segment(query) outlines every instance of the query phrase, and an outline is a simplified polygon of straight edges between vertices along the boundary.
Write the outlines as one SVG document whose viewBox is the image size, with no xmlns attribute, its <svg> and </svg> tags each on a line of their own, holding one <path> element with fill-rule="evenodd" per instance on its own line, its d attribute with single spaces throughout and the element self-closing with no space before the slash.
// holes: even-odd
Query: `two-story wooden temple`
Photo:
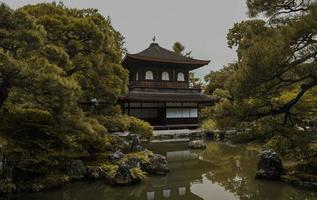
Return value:
<svg viewBox="0 0 317 200">
<path fill-rule="evenodd" d="M 127 54 L 121 64 L 130 71 L 129 92 L 119 98 L 119 103 L 121 104 L 125 114 L 137 117 L 149 122 L 156 129 L 189 128 L 196 128 L 198 125 L 199 109 L 206 104 L 213 104 L 215 99 L 203 94 L 200 88 L 191 87 L 189 80 L 189 72 L 206 65 L 211 61 L 193 59 L 180 55 L 161 47 L 156 43 L 152 43 L 148 48 L 137 54 Z"/>
</svg>

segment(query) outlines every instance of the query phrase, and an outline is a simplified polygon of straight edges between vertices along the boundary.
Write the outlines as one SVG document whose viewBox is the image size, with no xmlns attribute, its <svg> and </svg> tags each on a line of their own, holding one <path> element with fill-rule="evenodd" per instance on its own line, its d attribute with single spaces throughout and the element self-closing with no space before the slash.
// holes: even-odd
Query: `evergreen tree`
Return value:
<svg viewBox="0 0 317 200">
<path fill-rule="evenodd" d="M 114 113 L 121 114 L 115 105 L 117 96 L 127 90 L 128 72 L 120 65 L 123 51 L 123 37 L 111 25 L 110 19 L 106 19 L 94 9 L 73 9 L 67 8 L 61 4 L 40 4 L 27 6 L 14 10 L 3 4 L 0 7 L 0 84 L 1 138 L 5 138 L 8 144 L 7 150 L 10 154 L 14 163 L 14 174 L 24 174 L 24 178 L 28 179 L 49 174 L 59 173 L 64 162 L 67 154 L 87 152 L 92 155 L 98 152 L 104 152 L 111 147 L 113 139 L 109 136 L 106 127 L 99 122 L 97 115 L 104 116 Z M 98 99 L 102 104 L 102 109 L 98 111 L 84 110 L 77 102 L 87 102 L 87 99 Z M 19 176 L 15 176 L 14 182 L 24 180 Z"/>
</svg>

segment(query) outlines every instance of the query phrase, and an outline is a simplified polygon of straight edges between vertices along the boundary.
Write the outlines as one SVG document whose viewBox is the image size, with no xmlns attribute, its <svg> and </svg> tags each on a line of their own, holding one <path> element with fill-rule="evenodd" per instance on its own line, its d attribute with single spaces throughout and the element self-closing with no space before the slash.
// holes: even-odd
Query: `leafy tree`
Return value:
<svg viewBox="0 0 317 200">
<path fill-rule="evenodd" d="M 235 68 L 236 68 L 237 64 L 230 64 L 226 66 L 225 66 L 221 69 L 218 71 L 212 71 L 204 77 L 206 84 L 204 90 L 206 94 L 212 95 L 217 89 L 226 90 L 230 89 L 226 86 L 226 84 L 229 78 L 234 72 Z"/>
<path fill-rule="evenodd" d="M 181 55 L 182 55 L 184 50 L 185 50 L 185 47 L 179 42 L 175 42 L 173 45 L 173 50 L 176 54 Z"/>
<path fill-rule="evenodd" d="M 252 120 L 267 116 L 284 115 L 284 124 L 289 120 L 302 121 L 298 116 L 310 116 L 309 112 L 310 108 L 316 106 L 317 65 L 316 36 L 317 18 L 316 3 L 309 1 L 282 1 L 274 1 L 267 3 L 263 1 L 248 1 L 249 10 L 251 15 L 254 16 L 263 12 L 266 16 L 271 17 L 269 24 L 258 20 L 253 20 L 235 25 L 228 35 L 228 42 L 229 46 L 237 46 L 237 50 L 239 58 L 238 66 L 229 83 L 230 93 L 234 96 L 235 100 L 242 104 L 253 99 L 251 107 L 245 114 L 246 120 Z M 306 102 L 308 101 L 315 102 L 314 106 Z M 290 14 L 286 14 L 285 10 L 289 10 Z M 284 3 L 290 3 L 288 8 Z"/>
<path fill-rule="evenodd" d="M 234 66 L 225 68 L 217 72 L 212 72 L 205 78 L 208 82 L 205 92 L 222 97 L 219 103 L 212 108 L 207 108 L 201 115 L 206 119 L 211 119 L 215 121 L 218 128 L 234 127 L 238 129 L 252 128 L 254 133 L 267 136 L 271 137 L 276 134 L 280 135 L 286 133 L 283 137 L 290 137 L 295 133 L 295 126 L 305 126 L 306 122 L 313 121 L 316 115 L 317 99 L 317 42 L 316 38 L 317 28 L 317 6 L 315 1 L 293 1 L 281 0 L 275 1 L 247 0 L 250 16 L 254 17 L 263 14 L 268 17 L 268 21 L 253 19 L 235 24 L 227 36 L 229 47 L 237 49 L 238 60 Z M 302 151 L 306 158 L 308 154 Z"/>
<path fill-rule="evenodd" d="M 113 141 L 109 135 L 107 130 L 98 120 L 97 116 L 119 112 L 115 104 L 117 96 L 126 90 L 127 78 L 127 71 L 120 66 L 123 49 L 123 37 L 111 25 L 110 20 L 105 18 L 94 9 L 73 9 L 67 8 L 61 4 L 40 4 L 27 6 L 14 10 L 3 4 L 0 7 L 0 108 L 1 138 L 5 138 L 8 144 L 8 149 L 14 162 L 14 174 L 25 174 L 25 179 L 59 172 L 65 159 L 65 154 L 72 152 L 80 152 L 84 150 L 92 155 L 98 152 L 105 152 Z M 98 99 L 102 104 L 102 109 L 94 111 L 85 109 L 79 106 L 78 102 L 86 102 L 91 99 Z M 20 176 L 15 176 L 14 181 L 23 181 Z"/>
<path fill-rule="evenodd" d="M 184 53 L 185 48 L 184 44 L 183 46 L 180 42 L 175 42 L 173 45 L 173 50 L 176 54 L 191 58 L 191 51 L 186 53 Z M 201 87 L 202 85 L 201 80 L 200 82 L 200 78 L 196 78 L 194 72 L 190 72 L 189 75 L 189 82 L 192 87 Z"/>
<path fill-rule="evenodd" d="M 309 96 L 312 97 L 311 101 L 315 101 L 316 92 L 317 78 L 317 50 L 316 32 L 317 22 L 317 11 L 316 2 L 312 1 L 274 1 L 267 3 L 260 1 L 248 1 L 249 12 L 253 16 L 262 13 L 271 18 L 270 24 L 263 28 L 262 34 L 258 34 L 251 37 L 252 44 L 247 47 L 238 42 L 237 45 L 238 49 L 241 53 L 239 67 L 235 76 L 232 80 L 233 87 L 232 91 L 238 99 L 256 97 L 259 101 L 256 102 L 254 111 L 248 114 L 249 117 L 261 117 L 284 114 L 284 123 L 289 119 L 296 119 L 296 114 L 301 111 L 295 109 L 305 102 Z M 231 35 L 234 35 L 236 31 L 232 30 Z M 249 26 L 249 29 L 254 30 L 255 29 Z"/>
<path fill-rule="evenodd" d="M 176 54 L 191 58 L 192 57 L 191 55 L 191 51 L 190 51 L 186 53 L 184 53 L 185 48 L 184 44 L 183 46 L 180 42 L 175 42 L 173 45 L 173 50 Z"/>
<path fill-rule="evenodd" d="M 116 96 L 126 91 L 128 79 L 128 72 L 120 66 L 123 50 L 123 38 L 120 33 L 112 28 L 110 18 L 105 18 L 95 9 L 81 9 L 83 10 L 65 8 L 63 5 L 45 4 L 39 4 L 34 6 L 27 6 L 22 8 L 23 11 L 36 18 L 36 23 L 47 30 L 47 43 L 42 53 L 52 62 L 59 65 L 65 72 L 67 76 L 72 77 L 80 84 L 82 91 L 81 101 L 85 101 L 93 99 L 101 99 L 105 108 L 111 107 L 116 101 Z"/>
</svg>

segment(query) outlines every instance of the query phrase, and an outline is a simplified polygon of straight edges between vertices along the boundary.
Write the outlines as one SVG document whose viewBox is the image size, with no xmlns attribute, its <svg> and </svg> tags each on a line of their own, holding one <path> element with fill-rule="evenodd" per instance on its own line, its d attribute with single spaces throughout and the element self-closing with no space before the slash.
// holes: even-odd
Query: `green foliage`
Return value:
<svg viewBox="0 0 317 200">
<path fill-rule="evenodd" d="M 112 27 L 110 18 L 104 18 L 96 9 L 72 9 L 56 3 L 43 3 L 34 5 L 30 5 L 14 10 L 3 4 L 0 5 L 0 124 L 1 137 L 7 144 L 6 152 L 12 156 L 14 167 L 14 173 L 20 174 L 24 177 L 15 177 L 15 181 L 35 181 L 28 184 L 33 186 L 32 191 L 37 191 L 56 182 L 67 182 L 65 178 L 46 177 L 51 173 L 62 174 L 62 165 L 68 158 L 66 154 L 89 154 L 93 156 L 99 153 L 104 153 L 113 147 L 116 140 L 109 136 L 107 128 L 115 129 L 119 127 L 127 128 L 131 126 L 123 126 L 125 118 L 120 116 L 120 112 L 115 104 L 118 95 L 126 91 L 128 79 L 128 73 L 121 65 L 123 51 L 123 36 Z M 148 135 L 150 128 L 135 119 L 133 129 Z M 111 122 L 104 126 L 101 118 L 110 119 L 115 112 L 123 122 L 115 124 Z M 87 109 L 85 105 L 90 99 L 96 99 L 103 104 L 96 109 Z"/>
<path fill-rule="evenodd" d="M 315 159 L 311 159 L 303 161 L 297 165 L 296 166 L 296 170 L 307 173 L 317 175 L 317 162 L 316 157 Z"/>
<path fill-rule="evenodd" d="M 142 171 L 139 167 L 135 167 L 131 169 L 130 170 L 131 175 L 134 180 L 140 180 L 138 181 L 143 180 L 146 178 L 146 173 Z"/>
<path fill-rule="evenodd" d="M 112 132 L 119 131 L 130 131 L 130 133 L 140 135 L 141 137 L 148 138 L 152 136 L 153 132 L 153 128 L 149 123 L 139 119 L 132 116 L 122 115 L 115 115 L 115 117 L 113 116 L 102 116 L 98 117 L 99 122 L 104 126 L 110 131 Z"/>
<path fill-rule="evenodd" d="M 108 165 L 104 165 L 101 167 L 105 170 L 106 174 L 108 180 L 112 180 L 114 179 L 118 169 L 118 165 L 116 165 L 106 164 Z"/>
<path fill-rule="evenodd" d="M 147 122 L 141 120 L 134 117 L 129 117 L 130 123 L 129 131 L 133 134 L 137 134 L 141 136 L 142 137 L 146 138 L 150 138 L 152 136 L 153 132 L 153 127 Z"/>
<path fill-rule="evenodd" d="M 292 1 L 286 0 L 247 0 L 247 4 L 249 11 L 249 15 L 253 17 L 259 15 L 259 14 L 263 14 L 268 17 L 271 17 L 276 15 L 289 14 L 296 14 L 302 12 L 308 11 L 310 6 L 311 6 L 316 2 L 312 1 L 304 1 L 296 0 Z"/>
<path fill-rule="evenodd" d="M 173 45 L 173 50 L 176 54 L 191 58 L 191 51 L 186 53 L 184 53 L 185 48 L 184 44 L 183 46 L 180 42 L 175 42 Z"/>
<path fill-rule="evenodd" d="M 185 49 L 185 47 L 179 42 L 175 42 L 173 45 L 173 51 L 177 54 L 182 55 L 182 54 Z"/>
<path fill-rule="evenodd" d="M 130 121 L 130 117 L 126 115 L 117 115 L 113 116 L 99 116 L 98 119 L 101 124 L 105 127 L 106 127 L 108 131 L 112 132 L 121 131 L 128 131 L 131 123 Z"/>
<path fill-rule="evenodd" d="M 316 54 L 316 42 L 313 38 L 316 34 L 316 6 L 312 4 L 309 12 L 299 12 L 300 15 L 295 19 L 289 18 L 283 23 L 271 21 L 271 26 L 257 20 L 253 21 L 243 22 L 235 25 L 228 35 L 229 42 L 229 46 L 237 46 L 237 50 L 239 59 L 238 66 L 236 70 L 229 79 L 229 90 L 235 100 L 243 102 L 250 98 L 254 99 L 252 109 L 245 116 L 252 120 L 261 117 L 273 115 L 285 115 L 285 122 L 292 117 L 296 121 L 296 115 L 307 115 L 309 109 L 296 109 L 298 105 L 306 106 L 305 101 L 315 101 L 316 99 L 309 94 L 316 94 L 315 88 L 317 84 L 316 71 L 317 71 L 315 58 Z M 281 98 L 287 94 L 288 98 L 283 101 L 275 101 Z M 250 1 L 249 4 L 263 3 L 263 1 Z M 274 7 L 274 2 L 272 5 L 268 4 L 266 10 Z"/>
<path fill-rule="evenodd" d="M 309 142 L 304 134 L 293 134 L 298 126 L 306 127 L 307 122 L 313 122 L 316 115 L 317 89 L 317 71 L 316 54 L 317 43 L 316 39 L 317 33 L 317 9 L 315 1 L 291 1 L 279 0 L 275 1 L 247 0 L 250 16 L 257 16 L 263 14 L 270 18 L 268 22 L 258 19 L 243 21 L 234 25 L 227 35 L 229 48 L 236 48 L 238 57 L 237 63 L 231 64 L 216 72 L 212 72 L 205 77 L 207 84 L 205 88 L 205 93 L 218 96 L 220 100 L 214 107 L 204 109 L 201 118 L 213 120 L 218 128 L 226 129 L 233 127 L 242 133 L 247 129 L 252 130 L 247 134 L 242 134 L 236 138 L 240 141 L 262 138 L 266 139 L 276 135 L 285 134 L 280 142 L 272 142 L 286 149 L 297 149 L 299 156 L 307 158 L 311 155 L 307 146 Z M 292 144 L 283 144 L 287 142 Z"/>
<path fill-rule="evenodd" d="M 227 136 L 228 138 L 232 143 L 239 144 L 251 142 L 257 140 L 264 140 L 266 136 L 267 137 L 269 136 L 262 134 L 264 133 L 254 131 L 252 130 L 248 130 L 246 131 L 238 131 L 232 132 Z"/>
<path fill-rule="evenodd" d="M 226 83 L 227 81 L 234 72 L 234 70 L 236 66 L 236 64 L 230 64 L 227 66 L 223 66 L 225 67 L 218 71 L 212 71 L 207 75 L 204 78 L 207 83 L 205 86 L 204 91 L 207 94 L 212 95 L 215 90 L 218 89 L 227 90 Z"/>
<path fill-rule="evenodd" d="M 305 132 L 301 131 L 299 131 L 289 130 L 287 134 L 281 135 L 277 135 L 270 139 L 268 142 L 265 146 L 265 148 L 269 149 L 273 149 L 282 155 L 283 156 L 292 159 L 300 160 L 301 159 L 309 160 L 313 157 L 314 153 L 309 145 L 312 139 L 311 135 Z"/>
<path fill-rule="evenodd" d="M 209 133 L 216 129 L 217 129 L 217 125 L 215 121 L 211 119 L 210 119 L 203 121 L 201 127 L 204 132 Z"/>
<path fill-rule="evenodd" d="M 142 165 L 145 165 L 149 163 L 150 161 L 150 157 L 154 155 L 153 154 L 151 151 L 145 150 L 146 151 L 135 152 L 127 154 L 125 158 L 127 159 L 131 158 L 135 158 L 139 160 Z"/>
</svg>

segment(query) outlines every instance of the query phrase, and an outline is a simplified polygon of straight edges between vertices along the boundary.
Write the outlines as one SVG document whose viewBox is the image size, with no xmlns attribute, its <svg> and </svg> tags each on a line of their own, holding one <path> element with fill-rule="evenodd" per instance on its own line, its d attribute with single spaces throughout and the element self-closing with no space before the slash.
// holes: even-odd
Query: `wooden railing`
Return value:
<svg viewBox="0 0 317 200">
<path fill-rule="evenodd" d="M 140 87 L 145 88 L 181 88 L 183 89 L 190 88 L 188 82 L 179 82 L 161 81 L 133 81 L 132 83 L 131 81 L 129 87 L 132 88 Z"/>
</svg>

